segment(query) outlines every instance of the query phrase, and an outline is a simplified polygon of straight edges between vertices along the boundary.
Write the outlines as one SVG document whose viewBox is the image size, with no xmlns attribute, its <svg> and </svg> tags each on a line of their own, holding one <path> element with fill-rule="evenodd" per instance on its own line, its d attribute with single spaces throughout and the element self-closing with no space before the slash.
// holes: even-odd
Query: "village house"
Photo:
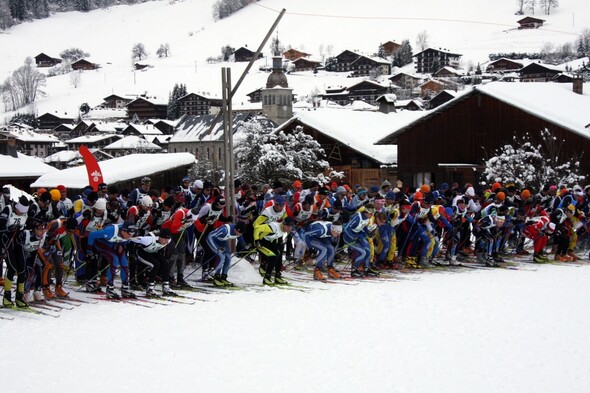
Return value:
<svg viewBox="0 0 590 393">
<path fill-rule="evenodd" d="M 295 68 L 295 71 L 312 71 L 314 70 L 321 65 L 321 62 L 319 61 L 314 60 L 302 57 L 301 57 L 291 61 Z"/>
<path fill-rule="evenodd" d="M 93 63 L 85 59 L 80 59 L 76 61 L 71 63 L 72 70 L 76 71 L 79 70 L 94 70 L 99 68 L 99 64 Z"/>
<path fill-rule="evenodd" d="M 560 67 L 554 66 L 546 64 L 536 63 L 531 63 L 519 70 L 520 78 L 520 82 L 547 82 L 551 81 L 554 77 L 565 70 Z"/>
<path fill-rule="evenodd" d="M 53 113 L 49 113 L 47 112 L 37 117 L 38 128 L 44 130 L 51 130 L 58 126 L 62 124 L 75 124 L 75 119 L 69 116 L 67 112 L 61 113 L 56 111 Z"/>
<path fill-rule="evenodd" d="M 32 128 L 24 125 L 18 125 L 11 124 L 0 128 L 0 135 L 3 140 L 12 140 L 17 152 L 30 156 L 43 158 L 49 155 L 50 149 L 55 145 L 59 144 L 60 140 L 55 136 L 51 134 L 43 134 L 33 131 Z"/>
<path fill-rule="evenodd" d="M 54 58 L 49 56 L 44 53 L 41 53 L 34 57 L 36 64 L 36 66 L 40 68 L 43 67 L 52 67 L 62 62 L 62 58 Z"/>
<path fill-rule="evenodd" d="M 401 48 L 401 44 L 399 44 L 393 41 L 388 41 L 383 44 L 382 45 L 386 55 L 389 56 L 393 55 L 397 50 Z"/>
<path fill-rule="evenodd" d="M 234 53 L 234 58 L 235 62 L 249 62 L 254 56 L 255 54 L 256 53 L 244 47 L 239 47 Z M 264 56 L 261 54 L 259 54 L 258 58 L 262 58 Z"/>
<path fill-rule="evenodd" d="M 104 108 L 125 109 L 126 107 L 134 98 L 126 97 L 115 94 L 112 94 L 102 99 L 104 102 L 100 106 Z"/>
<path fill-rule="evenodd" d="M 282 54 L 284 58 L 291 61 L 295 61 L 296 59 L 303 58 L 311 56 L 311 54 L 292 48 L 289 49 L 283 52 L 283 54 Z"/>
<path fill-rule="evenodd" d="M 542 27 L 545 20 L 529 16 L 523 18 L 516 22 L 519 24 L 519 29 L 527 29 Z"/>
<path fill-rule="evenodd" d="M 181 117 L 183 115 L 195 116 L 206 115 L 210 114 L 210 101 L 209 97 L 203 94 L 189 93 L 179 98 L 178 99 L 178 103 Z"/>
<path fill-rule="evenodd" d="M 136 117 L 141 120 L 145 120 L 153 118 L 159 118 L 163 119 L 167 118 L 168 100 L 153 97 L 149 98 L 145 97 L 139 97 L 127 104 L 127 110 L 128 118 L 132 119 Z"/>
<path fill-rule="evenodd" d="M 515 71 L 520 69 L 524 66 L 523 62 L 513 60 L 505 58 L 501 58 L 496 60 L 489 63 L 486 68 L 486 72 L 491 73 L 501 73 L 509 71 Z"/>
<path fill-rule="evenodd" d="M 445 49 L 440 49 L 428 48 L 412 56 L 415 58 L 416 70 L 419 73 L 433 73 L 445 66 L 449 66 L 455 68 L 459 67 L 462 55 L 451 52 Z"/>
<path fill-rule="evenodd" d="M 377 105 L 377 98 L 388 92 L 388 86 L 369 80 L 365 80 L 346 87 L 340 86 L 326 89 L 326 93 L 321 95 L 321 98 L 335 102 L 343 106 L 347 105 L 354 101 L 358 100 L 363 101 L 371 105 Z"/>
</svg>

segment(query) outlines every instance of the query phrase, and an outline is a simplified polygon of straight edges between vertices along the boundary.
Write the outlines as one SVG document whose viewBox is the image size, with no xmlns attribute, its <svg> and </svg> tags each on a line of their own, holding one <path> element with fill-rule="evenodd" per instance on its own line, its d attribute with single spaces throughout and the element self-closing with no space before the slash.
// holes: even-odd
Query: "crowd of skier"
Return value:
<svg viewBox="0 0 590 393">
<path fill-rule="evenodd" d="M 88 185 L 70 200 L 66 186 L 36 190 L 32 198 L 6 186 L 0 199 L 0 251 L 2 258 L 0 279 L 4 289 L 2 306 L 26 308 L 30 302 L 70 296 L 63 287 L 70 274 L 87 293 L 105 292 L 108 299 L 133 298 L 139 290 L 148 297 L 173 296 L 177 290 L 192 288 L 186 279 L 198 271 L 198 279 L 218 287 L 233 286 L 228 279 L 229 269 L 240 259 L 259 260 L 264 285 L 287 285 L 282 273 L 287 259 L 293 269 L 307 271 L 312 264 L 314 280 L 341 279 L 345 275 L 353 277 L 378 276 L 383 269 L 429 268 L 435 265 L 459 265 L 474 259 L 482 265 L 493 266 L 503 263 L 506 255 L 529 255 L 538 264 L 550 261 L 568 262 L 580 259 L 574 252 L 578 242 L 585 241 L 590 209 L 590 187 L 547 185 L 537 192 L 529 188 L 518 189 L 514 183 L 495 183 L 481 191 L 472 185 L 445 184 L 403 188 L 399 180 L 394 187 L 388 180 L 368 188 L 335 182 L 324 185 L 296 180 L 286 186 L 277 181 L 260 187 L 236 181 L 236 205 L 227 210 L 223 191 L 210 182 L 185 178 L 175 187 L 153 188 L 150 177 L 144 177 L 138 187 L 129 192 L 101 183 L 96 190 Z M 349 260 L 350 268 L 337 269 L 336 258 Z M 118 271 L 121 283 L 120 293 L 113 286 Z M 187 276 L 187 263 L 196 267 Z"/>
</svg>

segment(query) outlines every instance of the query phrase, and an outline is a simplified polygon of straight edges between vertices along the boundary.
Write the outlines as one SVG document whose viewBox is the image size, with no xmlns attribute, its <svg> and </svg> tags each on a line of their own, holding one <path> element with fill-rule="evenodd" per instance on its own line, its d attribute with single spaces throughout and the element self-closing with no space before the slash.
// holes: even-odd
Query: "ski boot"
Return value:
<svg viewBox="0 0 590 393">
<path fill-rule="evenodd" d="M 335 268 L 331 266 L 329 267 L 328 268 L 328 276 L 331 278 L 336 279 L 340 279 L 341 277 L 340 273 L 334 269 Z"/>
<path fill-rule="evenodd" d="M 34 301 L 43 301 L 45 298 L 43 294 L 42 290 L 38 289 L 35 289 L 33 292 L 33 297 Z"/>
<path fill-rule="evenodd" d="M 162 285 L 162 296 L 170 296 L 168 297 L 178 296 L 176 293 L 171 290 L 169 285 L 168 282 L 163 282 Z"/>
<path fill-rule="evenodd" d="M 51 290 L 49 286 L 44 286 L 43 289 L 43 294 L 46 300 L 50 300 L 54 298 L 55 296 L 53 292 Z"/>
<path fill-rule="evenodd" d="M 374 277 L 379 276 L 380 272 L 379 271 L 375 269 L 373 265 L 370 265 L 365 271 L 365 275 Z"/>
<path fill-rule="evenodd" d="M 273 281 L 272 281 L 270 276 L 265 275 L 263 279 L 263 285 L 273 286 L 274 285 Z"/>
<path fill-rule="evenodd" d="M 224 287 L 225 285 L 224 280 L 223 282 L 221 275 L 219 274 L 215 274 L 213 278 L 213 285 L 217 287 Z"/>
<path fill-rule="evenodd" d="M 321 269 L 320 269 L 316 267 L 314 270 L 314 280 L 325 281 L 326 279 L 323 275 Z"/>
<path fill-rule="evenodd" d="M 364 275 L 360 270 L 355 268 L 351 272 L 351 277 L 361 278 L 365 276 Z"/>
<path fill-rule="evenodd" d="M 433 266 L 433 265 L 429 263 L 427 258 L 423 256 L 421 256 L 418 260 L 417 264 L 421 267 L 424 268 L 432 268 Z"/>
<path fill-rule="evenodd" d="M 102 291 L 100 285 L 96 282 L 89 282 L 91 281 L 87 282 L 85 286 L 86 292 L 93 293 L 98 293 Z"/>
<path fill-rule="evenodd" d="M 16 295 L 15 303 L 16 307 L 21 308 L 29 308 L 29 306 L 25 300 L 24 301 L 24 296 L 23 292 L 17 292 Z"/>
<path fill-rule="evenodd" d="M 260 264 L 259 268 L 258 270 L 260 275 L 264 277 L 266 273 L 265 268 L 263 264 Z"/>
<path fill-rule="evenodd" d="M 10 292 L 9 291 L 4 293 L 3 299 L 2 303 L 3 307 L 9 308 L 14 306 L 14 304 L 12 301 Z"/>
<path fill-rule="evenodd" d="M 30 303 L 34 302 L 34 298 L 32 292 L 30 291 L 28 291 L 24 293 L 24 300 L 26 303 Z"/>
<path fill-rule="evenodd" d="M 275 277 L 274 284 L 277 285 L 286 285 L 290 284 L 279 275 L 278 275 L 276 276 Z"/>
<path fill-rule="evenodd" d="M 124 298 L 128 298 L 133 299 L 138 297 L 130 290 L 128 285 L 122 285 L 121 290 L 121 297 Z"/>
<path fill-rule="evenodd" d="M 109 285 L 108 285 L 106 289 L 106 295 L 107 299 L 116 300 L 118 300 L 122 298 L 115 292 L 114 287 L 115 286 Z"/>
<path fill-rule="evenodd" d="M 62 285 L 56 285 L 55 290 L 55 295 L 59 298 L 67 298 L 69 294 L 68 292 L 64 291 Z"/>
<path fill-rule="evenodd" d="M 227 276 L 226 274 L 222 274 L 221 277 L 221 281 L 226 285 L 224 286 L 229 286 L 231 287 L 235 285 L 231 282 L 227 280 Z"/>
<path fill-rule="evenodd" d="M 179 289 L 192 289 L 192 286 L 183 279 L 185 278 L 179 277 L 177 280 L 177 285 Z"/>
<path fill-rule="evenodd" d="M 155 286 L 153 283 L 149 283 L 147 288 L 146 291 L 146 297 L 149 298 L 155 298 L 159 296 L 155 290 Z"/>
</svg>

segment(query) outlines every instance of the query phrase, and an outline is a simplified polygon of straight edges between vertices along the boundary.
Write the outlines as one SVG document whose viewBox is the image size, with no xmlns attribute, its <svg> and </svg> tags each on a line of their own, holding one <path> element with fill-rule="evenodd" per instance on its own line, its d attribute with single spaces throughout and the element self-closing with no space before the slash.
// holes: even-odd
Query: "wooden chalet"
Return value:
<svg viewBox="0 0 590 393">
<path fill-rule="evenodd" d="M 401 45 L 395 42 L 391 41 L 388 41 L 383 44 L 382 45 L 384 49 L 386 55 L 390 56 L 394 54 L 395 52 L 401 48 Z"/>
<path fill-rule="evenodd" d="M 209 98 L 203 95 L 194 93 L 189 93 L 184 96 L 178 99 L 178 104 L 180 108 L 180 115 L 198 116 L 210 114 L 210 102 Z"/>
<path fill-rule="evenodd" d="M 124 109 L 133 99 L 131 98 L 121 96 L 119 95 L 113 94 L 103 98 L 104 103 L 100 105 L 104 108 Z"/>
<path fill-rule="evenodd" d="M 377 101 L 376 101 L 381 95 L 386 94 L 388 90 L 388 86 L 385 86 L 373 81 L 368 80 L 364 80 L 348 87 L 338 87 L 326 89 L 326 93 L 322 95 L 322 98 L 328 100 L 332 101 L 344 106 L 349 104 L 354 101 L 363 101 L 371 105 L 376 105 Z"/>
<path fill-rule="evenodd" d="M 519 70 L 520 80 L 522 82 L 547 82 L 551 81 L 554 77 L 563 71 L 559 68 L 551 65 L 536 63 L 531 63 Z"/>
<path fill-rule="evenodd" d="M 445 88 L 445 84 L 443 82 L 436 80 L 429 80 L 420 85 L 420 98 L 428 98 L 432 97 L 437 94 Z"/>
<path fill-rule="evenodd" d="M 336 56 L 335 55 L 336 62 L 331 70 L 337 72 L 348 72 L 353 71 L 352 63 L 356 61 L 361 55 L 349 50 L 345 50 Z"/>
<path fill-rule="evenodd" d="M 62 124 L 72 124 L 75 122 L 75 118 L 69 117 L 67 113 L 60 114 L 58 113 L 54 114 L 50 113 L 45 113 L 42 115 L 37 117 L 38 127 L 40 129 L 48 130 L 53 129 L 58 126 Z"/>
<path fill-rule="evenodd" d="M 117 134 L 96 134 L 94 135 L 85 135 L 70 139 L 65 141 L 65 143 L 68 147 L 68 150 L 78 150 L 82 145 L 86 145 L 89 148 L 96 148 L 101 149 L 110 144 L 122 138 L 122 136 Z"/>
<path fill-rule="evenodd" d="M 391 63 L 387 60 L 379 58 L 373 57 L 364 56 L 360 56 L 356 60 L 352 62 L 350 66 L 353 73 L 349 76 L 369 76 L 373 70 L 376 70 L 378 75 L 389 75 L 391 72 Z"/>
<path fill-rule="evenodd" d="M 178 120 L 156 119 L 158 120 L 151 122 L 154 126 L 156 128 L 164 135 L 171 135 L 174 133 L 174 129 L 176 125 L 178 122 Z"/>
<path fill-rule="evenodd" d="M 258 89 L 253 91 L 247 94 L 247 95 L 250 99 L 250 103 L 257 103 L 262 101 L 262 88 L 260 88 Z"/>
<path fill-rule="evenodd" d="M 423 79 L 417 76 L 401 72 L 396 74 L 389 78 L 390 81 L 397 86 L 403 89 L 414 89 L 422 83 Z"/>
<path fill-rule="evenodd" d="M 524 63 L 505 58 L 500 59 L 496 60 L 489 63 L 486 68 L 486 72 L 493 73 L 501 73 L 509 71 L 515 71 L 521 69 Z"/>
<path fill-rule="evenodd" d="M 519 24 L 519 29 L 528 29 L 537 28 L 543 26 L 543 24 L 545 20 L 528 16 L 516 22 Z"/>
<path fill-rule="evenodd" d="M 586 126 L 590 126 L 590 116 L 588 112 L 590 96 L 575 94 L 570 86 L 552 83 L 532 84 L 493 82 L 485 85 L 479 85 L 464 94 L 407 124 L 400 127 L 376 143 L 398 145 L 398 175 L 407 185 L 418 185 L 427 180 L 436 184 L 457 182 L 462 185 L 467 182 L 477 183 L 480 179 L 483 162 L 498 148 L 507 144 L 513 144 L 513 135 L 527 133 L 533 137 L 533 143 L 540 142 L 540 130 L 548 129 L 560 140 L 564 140 L 563 151 L 566 157 L 577 157 L 581 155 L 581 167 L 584 175 L 590 173 L 590 135 Z"/>
<path fill-rule="evenodd" d="M 288 60 L 293 61 L 294 61 L 300 58 L 303 58 L 311 56 L 311 54 L 292 48 L 283 52 L 283 57 Z"/>
<path fill-rule="evenodd" d="M 36 66 L 40 68 L 43 67 L 52 67 L 62 62 L 62 58 L 54 58 L 49 56 L 44 53 L 41 53 L 34 57 L 35 58 Z"/>
<path fill-rule="evenodd" d="M 460 54 L 453 53 L 445 49 L 440 49 L 428 48 L 412 56 L 416 59 L 416 69 L 418 73 L 433 73 L 442 67 L 448 66 L 458 69 L 462 55 Z"/>
<path fill-rule="evenodd" d="M 99 68 L 99 64 L 93 63 L 85 59 L 80 59 L 70 64 L 73 70 L 94 70 Z"/>
<path fill-rule="evenodd" d="M 249 62 L 253 57 L 255 53 L 244 47 L 241 47 L 235 51 L 234 54 L 234 60 L 237 62 Z M 261 54 L 259 54 L 258 58 L 262 58 L 264 56 Z"/>
<path fill-rule="evenodd" d="M 131 120 L 136 116 L 140 119 L 145 120 L 155 118 L 160 118 L 164 119 L 167 118 L 167 114 L 168 102 L 166 101 L 153 98 L 148 98 L 140 97 L 127 104 L 127 110 L 128 116 Z"/>
<path fill-rule="evenodd" d="M 558 83 L 572 83 L 574 79 L 574 77 L 572 74 L 566 73 L 560 73 L 553 77 L 552 81 Z"/>
<path fill-rule="evenodd" d="M 9 143 L 16 147 L 16 151 L 29 156 L 43 158 L 48 156 L 51 148 L 60 143 L 59 139 L 52 134 L 44 134 L 35 132 L 29 127 L 17 126 L 13 124 L 0 128 L 0 134 L 2 135 L 2 139 L 12 141 Z"/>
<path fill-rule="evenodd" d="M 445 66 L 436 71 L 432 76 L 436 78 L 457 78 L 463 75 L 462 74 L 462 73 L 452 67 L 446 66 Z"/>
<path fill-rule="evenodd" d="M 309 59 L 303 57 L 299 57 L 301 58 L 298 58 L 293 61 L 293 65 L 295 66 L 295 71 L 312 71 L 316 69 L 316 68 L 322 64 L 320 63 L 322 62 Z"/>
</svg>

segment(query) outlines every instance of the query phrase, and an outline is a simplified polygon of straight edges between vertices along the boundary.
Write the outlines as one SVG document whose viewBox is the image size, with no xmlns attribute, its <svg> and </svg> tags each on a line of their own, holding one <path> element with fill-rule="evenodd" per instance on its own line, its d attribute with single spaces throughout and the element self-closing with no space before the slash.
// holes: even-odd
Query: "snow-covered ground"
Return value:
<svg viewBox="0 0 590 393">
<path fill-rule="evenodd" d="M 525 265 L 538 270 L 473 270 L 402 275 L 398 281 L 368 282 L 354 286 L 334 284 L 308 283 L 318 289 L 306 293 L 276 289 L 266 292 L 237 291 L 230 294 L 200 295 L 216 301 L 185 305 L 157 306 L 151 309 L 106 302 L 80 306 L 71 311 L 62 311 L 59 319 L 18 314 L 14 321 L 0 321 L 1 340 L 4 354 L 0 359 L 3 392 L 51 391 L 62 392 L 254 392 L 376 392 L 523 393 L 588 392 L 590 388 L 590 353 L 588 300 L 590 296 L 590 266 Z M 240 281 L 258 282 L 257 274 L 247 265 L 229 275 Z"/>
</svg>

